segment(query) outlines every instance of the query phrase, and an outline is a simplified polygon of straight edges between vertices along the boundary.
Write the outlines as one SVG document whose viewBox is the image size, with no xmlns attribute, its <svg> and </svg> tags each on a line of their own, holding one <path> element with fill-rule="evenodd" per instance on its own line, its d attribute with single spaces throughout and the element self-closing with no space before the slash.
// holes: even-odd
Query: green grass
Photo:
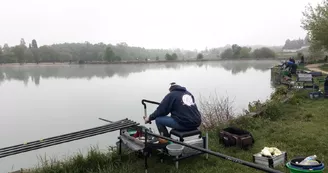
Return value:
<svg viewBox="0 0 328 173">
<path fill-rule="evenodd" d="M 328 125 L 328 120 L 327 116 L 328 108 L 328 99 L 323 99 L 313 100 L 309 99 L 306 91 L 295 93 L 294 97 L 284 104 L 275 102 L 269 106 L 262 116 L 257 118 L 245 116 L 236 119 L 230 122 L 230 124 L 247 130 L 251 132 L 255 139 L 255 144 L 251 149 L 246 151 L 234 147 L 230 148 L 223 147 L 218 141 L 218 134 L 219 130 L 229 125 L 228 124 L 219 127 L 209 133 L 210 142 L 209 146 L 211 150 L 215 151 L 247 161 L 252 162 L 252 155 L 259 152 L 265 147 L 276 147 L 283 151 L 287 151 L 289 160 L 294 157 L 299 156 L 307 156 L 316 154 L 323 163 L 328 156 Z M 31 172 L 36 173 L 76 173 L 80 172 L 93 173 L 123 173 L 127 172 L 140 173 L 144 173 L 144 160 L 133 155 L 124 156 L 121 161 L 115 150 L 112 154 L 99 152 L 97 149 L 92 149 L 87 156 L 78 155 L 61 163 L 54 163 L 43 164 L 41 169 Z M 260 172 L 256 170 L 236 163 L 212 156 L 207 161 L 204 156 L 200 156 L 180 161 L 178 170 L 175 169 L 173 162 L 168 160 L 161 164 L 154 154 L 149 160 L 149 172 L 166 173 L 191 173 L 195 172 L 199 173 L 238 172 L 249 173 Z M 286 167 L 282 166 L 277 169 L 287 173 Z"/>
<path fill-rule="evenodd" d="M 298 65 L 297 69 L 300 70 L 310 70 L 303 65 L 305 64 L 301 65 Z"/>
<path fill-rule="evenodd" d="M 321 68 L 319 69 L 326 71 L 328 71 L 328 64 L 324 64 L 318 67 Z"/>
</svg>

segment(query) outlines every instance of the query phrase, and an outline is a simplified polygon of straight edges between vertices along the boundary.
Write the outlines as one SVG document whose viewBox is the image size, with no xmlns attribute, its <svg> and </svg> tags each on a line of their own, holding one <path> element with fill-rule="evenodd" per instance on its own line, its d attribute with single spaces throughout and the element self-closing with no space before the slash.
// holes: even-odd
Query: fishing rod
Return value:
<svg viewBox="0 0 328 173">
<path fill-rule="evenodd" d="M 210 154 L 217 157 L 237 163 L 250 167 L 256 169 L 266 172 L 271 173 L 283 173 L 283 172 L 273 169 L 256 164 L 249 162 L 236 158 L 229 156 L 216 152 L 206 149 L 194 146 L 178 141 L 175 140 L 171 138 L 166 137 L 156 134 L 147 131 L 146 129 L 146 134 L 159 138 L 161 138 L 172 142 L 178 144 L 206 153 Z M 147 171 L 147 162 L 145 165 Z M 145 158 L 145 163 L 146 161 L 146 156 Z"/>
<path fill-rule="evenodd" d="M 0 152 L 0 158 L 18 154 L 30 151 L 51 146 L 69 142 L 81 139 L 98 135 L 114 131 L 121 129 L 130 127 L 135 125 L 139 125 L 136 123 L 134 124 L 126 124 L 119 126 L 113 127 L 106 129 L 103 130 L 96 133 L 87 134 L 83 136 L 78 136 L 74 138 L 70 138 L 65 140 L 50 142 L 52 143 L 40 143 L 36 145 L 32 146 L 28 146 L 24 148 L 19 148 L 15 150 L 11 151 L 4 152 Z"/>
<path fill-rule="evenodd" d="M 14 146 L 15 147 L 7 147 L 4 149 L 0 150 L 0 154 L 6 152 L 23 148 L 30 147 L 40 144 L 40 143 L 45 144 L 54 142 L 67 140 L 73 138 L 84 136 L 90 134 L 96 134 L 99 132 L 113 128 L 119 128 L 121 125 L 121 124 L 115 124 L 113 125 L 104 127 L 98 128 L 100 129 L 95 129 L 88 131 L 83 132 L 76 134 L 73 136 L 66 136 L 71 134 L 61 135 L 60 134 L 60 138 L 49 138 L 50 140 L 47 139 L 34 141 L 29 143 L 26 143 Z M 137 123 L 131 122 L 127 122 L 129 123 L 122 124 L 123 125 L 127 124 L 128 125 L 133 125 Z"/>
<path fill-rule="evenodd" d="M 118 124 L 114 124 L 116 125 L 109 126 L 94 130 L 81 133 L 77 134 L 73 136 L 66 136 L 59 138 L 55 140 L 49 140 L 45 139 L 45 140 L 34 141 L 34 143 L 30 144 L 26 143 L 22 145 L 16 147 L 8 148 L 4 150 L 0 151 L 0 155 L 1 154 L 13 151 L 13 150 L 17 150 L 29 147 L 34 147 L 35 145 L 39 145 L 40 143 L 43 145 L 45 145 L 49 143 L 56 143 L 54 142 L 69 140 L 74 138 L 81 137 L 91 134 L 93 134 L 97 135 L 97 134 L 107 130 L 110 129 L 114 128 L 118 128 L 122 125 Z M 128 122 L 123 125 L 133 125 L 136 123 L 132 122 Z"/>
<path fill-rule="evenodd" d="M 105 125 L 89 129 L 79 131 L 67 134 L 57 136 L 39 140 L 30 142 L 28 143 L 20 144 L 8 147 L 2 148 L 1 147 L 0 152 L 19 147 L 27 145 L 31 145 L 39 142 L 42 141 L 58 140 L 58 139 L 70 137 L 70 136 L 74 137 L 75 135 L 82 134 L 86 132 L 92 132 L 94 129 L 95 131 L 97 130 L 108 127 L 114 124 L 108 124 L 106 125 Z M 116 121 L 114 125 L 116 125 L 116 123 L 119 123 L 128 119 L 124 119 L 122 120 Z"/>
<path fill-rule="evenodd" d="M 114 122 L 106 119 L 101 118 L 97 118 L 100 120 L 111 123 L 115 123 Z"/>
<path fill-rule="evenodd" d="M 104 127 L 105 126 L 102 126 L 97 129 L 93 129 L 86 131 L 76 134 L 73 136 L 66 136 L 71 134 L 62 135 L 57 138 L 54 137 L 42 140 L 35 141 L 28 143 L 18 145 L 10 147 L 7 147 L 1 150 L 0 151 L 0 155 L 3 154 L 10 152 L 12 152 L 16 150 L 25 149 L 29 147 L 34 147 L 40 145 L 40 144 L 45 145 L 62 141 L 66 141 L 72 139 L 78 138 L 90 135 L 98 135 L 98 134 L 113 128 L 119 128 L 123 125 L 127 125 L 132 126 L 136 125 L 138 123 L 131 121 L 129 121 L 123 124 L 111 124 Z"/>
</svg>

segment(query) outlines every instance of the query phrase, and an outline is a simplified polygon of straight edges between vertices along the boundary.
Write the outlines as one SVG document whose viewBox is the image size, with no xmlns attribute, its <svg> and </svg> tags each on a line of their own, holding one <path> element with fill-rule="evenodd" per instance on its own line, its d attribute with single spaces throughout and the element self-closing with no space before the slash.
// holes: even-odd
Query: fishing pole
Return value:
<svg viewBox="0 0 328 173">
<path fill-rule="evenodd" d="M 128 125 L 132 126 L 137 124 L 139 123 L 134 122 L 129 120 L 124 122 L 123 120 L 107 125 L 81 131 L 67 134 L 53 137 L 45 139 L 35 141 L 27 143 L 17 145 L 0 149 L 0 155 L 15 150 L 23 149 L 28 147 L 32 147 L 41 143 L 44 145 L 60 141 L 64 141 L 72 139 L 79 137 L 82 137 L 90 134 L 97 135 L 97 133 L 100 133 L 107 130 L 114 128 L 120 128 L 120 126 L 124 125 Z"/>
<path fill-rule="evenodd" d="M 113 121 L 107 120 L 108 119 L 99 118 L 98 119 L 106 122 L 113 123 Z"/>
<path fill-rule="evenodd" d="M 74 138 L 72 138 L 62 141 L 57 141 L 50 143 L 41 143 L 37 145 L 31 146 L 25 147 L 27 148 L 22 148 L 12 151 L 1 153 L 0 151 L 0 158 L 1 158 L 5 157 L 22 153 L 30 151 L 35 150 L 42 148 L 44 148 L 55 145 L 59 145 L 60 144 L 69 142 L 81 139 L 98 135 L 114 131 L 122 128 L 126 128 L 131 127 L 131 124 L 125 124 L 119 127 L 113 127 L 102 131 L 97 133 L 89 134 L 83 136 L 79 136 Z"/>
</svg>

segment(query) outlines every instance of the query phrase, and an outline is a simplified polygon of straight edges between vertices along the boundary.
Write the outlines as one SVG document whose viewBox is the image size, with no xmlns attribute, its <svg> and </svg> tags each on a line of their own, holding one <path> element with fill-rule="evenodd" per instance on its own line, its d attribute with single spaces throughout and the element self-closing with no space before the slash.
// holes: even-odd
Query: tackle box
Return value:
<svg viewBox="0 0 328 173">
<path fill-rule="evenodd" d="M 260 153 L 254 154 L 253 157 L 253 162 L 258 164 L 266 166 L 272 168 L 274 168 L 280 165 L 284 165 L 287 161 L 287 153 L 282 151 L 282 154 L 277 156 L 267 157 L 269 156 L 262 156 L 262 154 Z"/>
</svg>

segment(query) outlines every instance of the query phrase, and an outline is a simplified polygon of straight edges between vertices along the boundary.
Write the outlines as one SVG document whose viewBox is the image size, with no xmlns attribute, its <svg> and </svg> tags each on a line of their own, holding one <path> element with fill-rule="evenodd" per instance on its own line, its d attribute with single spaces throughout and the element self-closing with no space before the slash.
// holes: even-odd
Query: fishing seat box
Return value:
<svg viewBox="0 0 328 173">
<path fill-rule="evenodd" d="M 234 127 L 229 127 L 220 131 L 219 135 L 220 143 L 222 143 L 227 147 L 236 146 L 243 149 L 247 149 L 253 145 L 254 141 L 254 139 L 250 132 Z"/>
<path fill-rule="evenodd" d="M 257 153 L 253 155 L 253 161 L 254 163 L 262 165 L 267 167 L 274 168 L 280 165 L 284 165 L 287 161 L 287 153 L 283 151 L 281 155 L 269 157 L 270 156 L 262 156 L 262 154 L 261 153 Z"/>
</svg>

